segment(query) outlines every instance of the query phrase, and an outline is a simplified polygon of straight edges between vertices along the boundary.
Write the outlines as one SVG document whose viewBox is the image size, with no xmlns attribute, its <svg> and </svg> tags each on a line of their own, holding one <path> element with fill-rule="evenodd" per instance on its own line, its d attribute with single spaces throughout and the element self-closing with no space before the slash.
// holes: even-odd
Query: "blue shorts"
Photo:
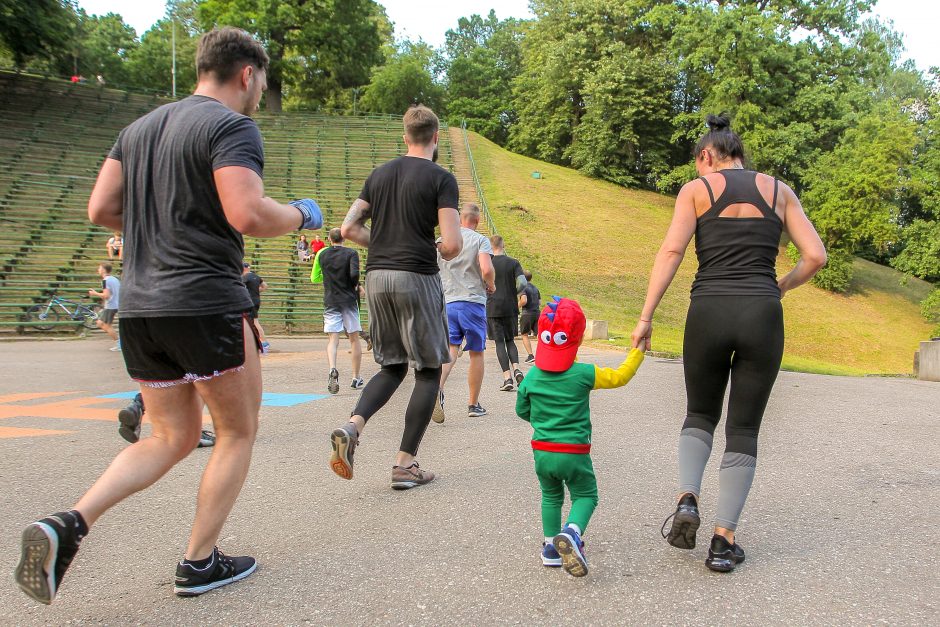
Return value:
<svg viewBox="0 0 940 627">
<path fill-rule="evenodd" d="M 465 351 L 482 352 L 485 348 L 487 330 L 486 321 L 486 305 L 462 301 L 457 301 L 446 304 L 449 335 L 449 344 L 454 345 L 459 345 L 466 339 Z"/>
</svg>

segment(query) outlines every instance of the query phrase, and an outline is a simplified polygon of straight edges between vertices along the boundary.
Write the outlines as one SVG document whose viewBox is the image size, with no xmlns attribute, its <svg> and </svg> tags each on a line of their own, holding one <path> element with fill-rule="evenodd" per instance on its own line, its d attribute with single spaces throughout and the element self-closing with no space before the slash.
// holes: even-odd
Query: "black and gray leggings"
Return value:
<svg viewBox="0 0 940 627">
<path fill-rule="evenodd" d="M 736 527 L 755 474 L 758 434 L 763 415 L 781 363 L 784 345 L 783 313 L 780 298 L 770 296 L 697 296 L 692 299 L 685 327 L 683 360 L 687 397 L 687 414 L 679 440 L 679 473 L 680 493 L 690 492 L 699 498 L 703 474 L 712 448 L 713 434 L 721 416 L 725 390 L 730 379 L 728 414 L 726 422 L 726 446 L 719 473 L 719 493 L 716 524 L 733 531 Z"/>
</svg>

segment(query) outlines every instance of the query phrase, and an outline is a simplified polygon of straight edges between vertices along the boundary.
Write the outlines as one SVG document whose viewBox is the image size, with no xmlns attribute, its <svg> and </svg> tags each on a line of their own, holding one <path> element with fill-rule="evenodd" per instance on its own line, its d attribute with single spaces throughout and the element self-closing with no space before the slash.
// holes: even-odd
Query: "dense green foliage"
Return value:
<svg viewBox="0 0 940 627">
<path fill-rule="evenodd" d="M 437 55 L 431 47 L 420 41 L 416 43 L 405 41 L 389 54 L 385 64 L 376 68 L 361 100 L 361 110 L 379 113 L 400 114 L 413 104 L 422 103 L 438 111 L 442 110 L 444 98 L 444 88 L 433 78 Z"/>
</svg>

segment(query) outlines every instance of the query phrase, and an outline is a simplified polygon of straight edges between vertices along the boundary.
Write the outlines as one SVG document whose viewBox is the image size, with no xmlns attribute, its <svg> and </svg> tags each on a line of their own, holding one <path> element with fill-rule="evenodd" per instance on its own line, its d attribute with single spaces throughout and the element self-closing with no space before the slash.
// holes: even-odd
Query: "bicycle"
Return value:
<svg viewBox="0 0 940 627">
<path fill-rule="evenodd" d="M 36 330 L 47 331 L 52 330 L 56 324 L 45 324 L 59 322 L 63 312 L 69 320 L 81 323 L 86 329 L 93 329 L 97 328 L 98 313 L 102 308 L 100 304 L 86 305 L 58 297 L 54 292 L 47 303 L 34 305 L 27 309 L 25 315 L 25 321 L 31 323 Z"/>
</svg>

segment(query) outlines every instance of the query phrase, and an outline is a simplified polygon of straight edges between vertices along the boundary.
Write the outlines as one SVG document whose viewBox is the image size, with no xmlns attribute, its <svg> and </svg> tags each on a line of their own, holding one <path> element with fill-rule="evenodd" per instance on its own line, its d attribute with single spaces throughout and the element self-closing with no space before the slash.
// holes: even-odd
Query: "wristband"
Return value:
<svg viewBox="0 0 940 627">
<path fill-rule="evenodd" d="M 323 220 L 321 209 L 315 200 L 311 199 L 300 199 L 289 202 L 288 204 L 298 209 L 302 216 L 302 222 L 298 230 L 307 229 L 313 230 L 322 228 Z"/>
</svg>

